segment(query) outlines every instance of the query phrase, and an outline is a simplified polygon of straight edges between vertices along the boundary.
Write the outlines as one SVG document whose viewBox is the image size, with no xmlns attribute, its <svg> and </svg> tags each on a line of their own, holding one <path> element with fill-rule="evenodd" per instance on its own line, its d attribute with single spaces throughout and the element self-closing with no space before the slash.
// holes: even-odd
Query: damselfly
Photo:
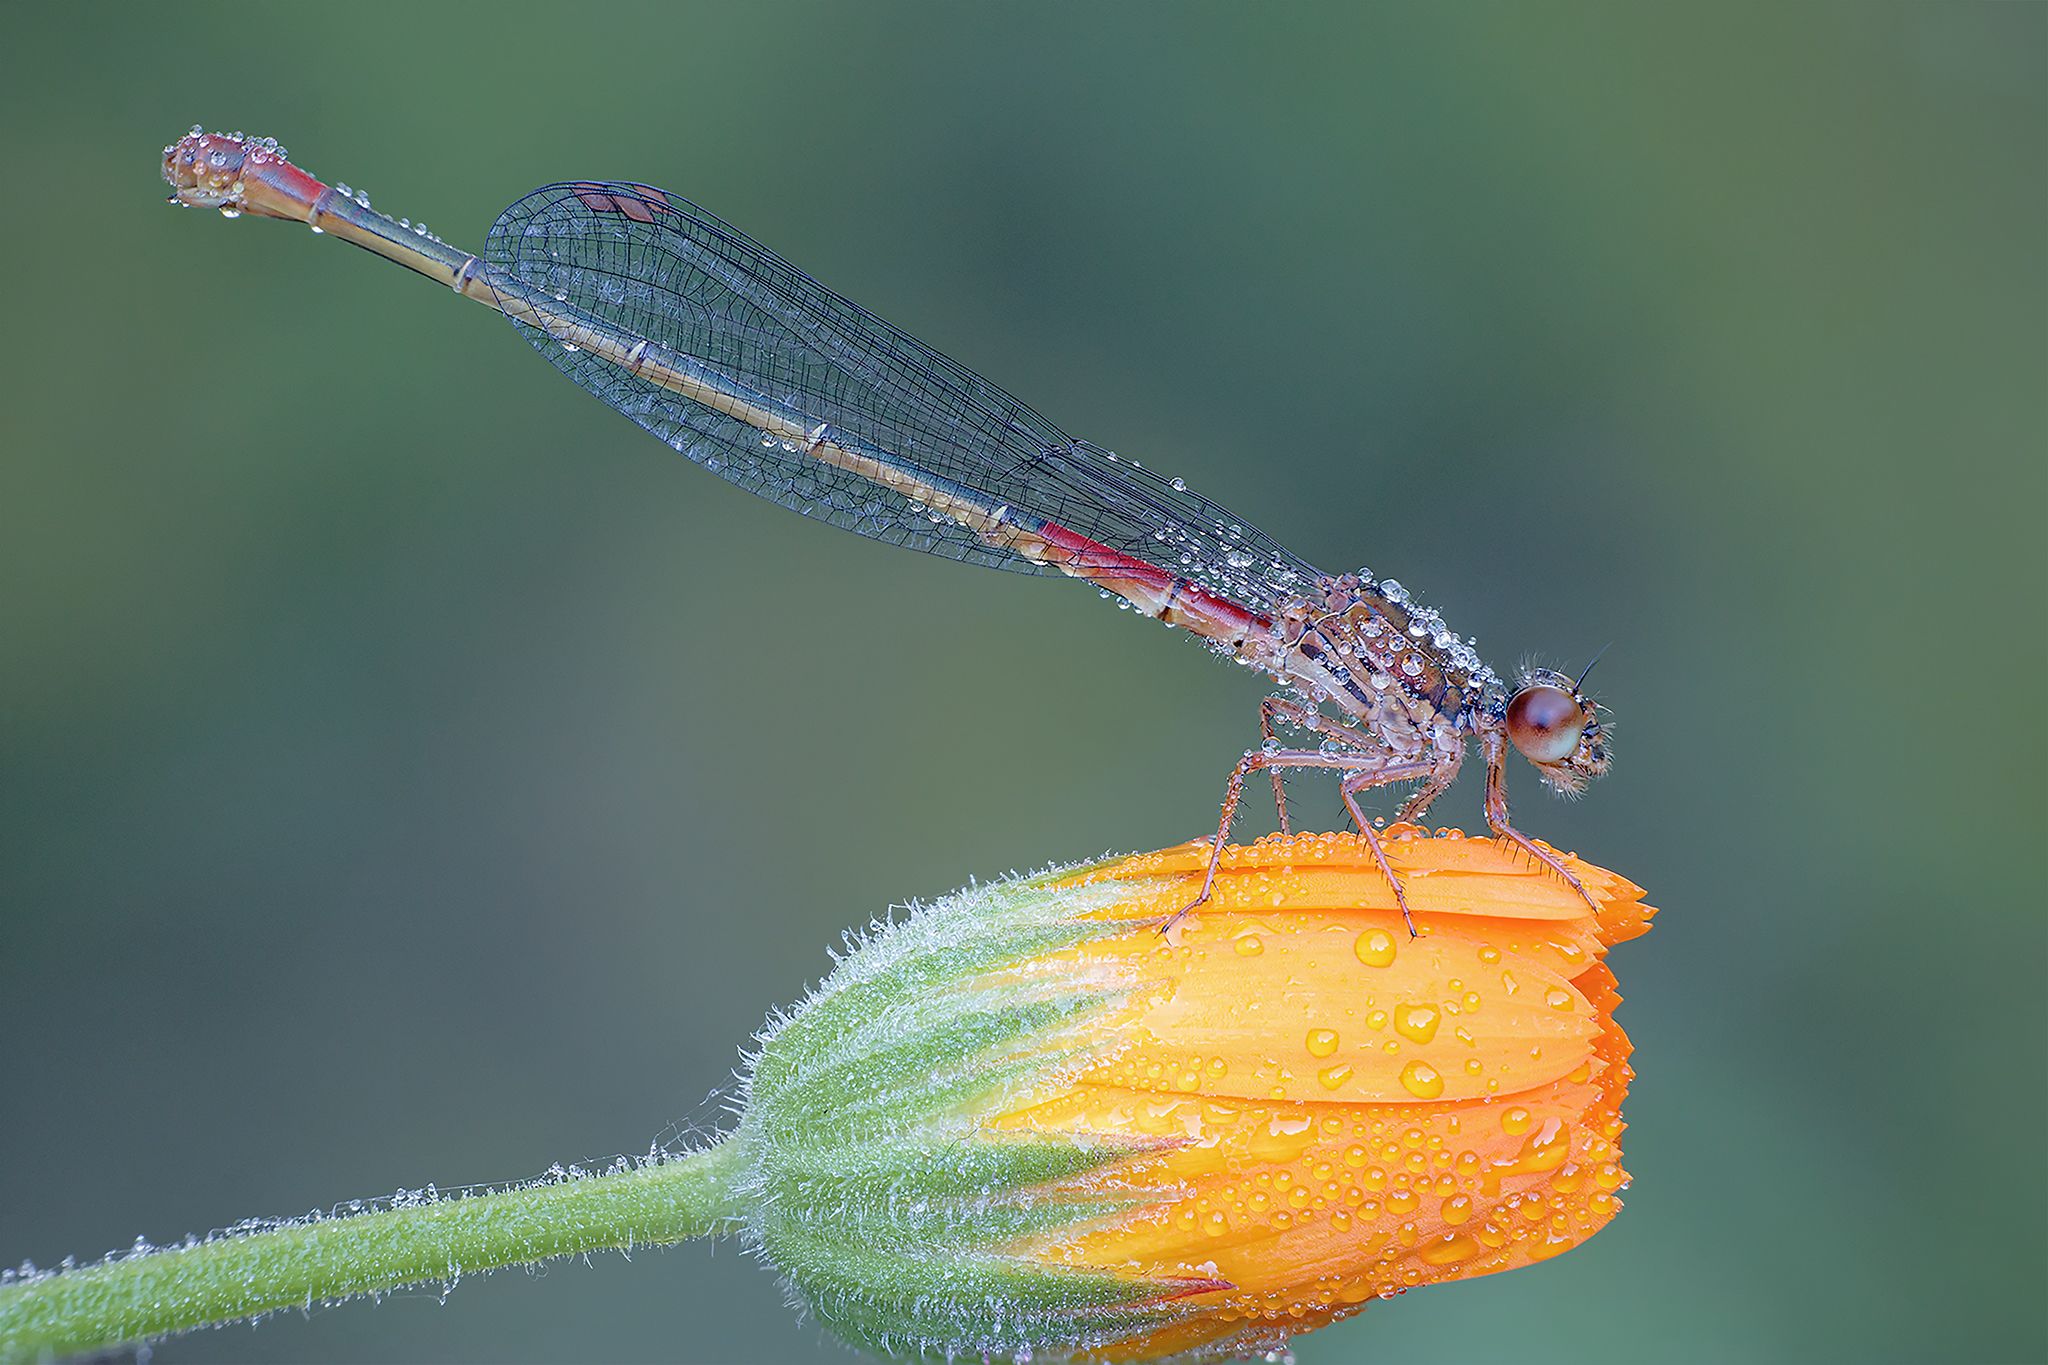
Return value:
<svg viewBox="0 0 2048 1365">
<path fill-rule="evenodd" d="M 1526 672 L 1510 689 L 1444 621 L 1391 578 L 1322 572 L 1186 485 L 1065 433 L 1006 392 L 830 290 L 712 215 L 646 184 L 592 181 L 547 185 L 512 204 L 494 224 L 481 257 L 448 245 L 420 225 L 372 211 L 367 196 L 307 175 L 274 141 L 194 130 L 163 152 L 174 203 L 295 221 L 372 251 L 506 315 L 562 372 L 705 469 L 783 506 L 888 543 L 981 565 L 1079 578 L 1266 675 L 1285 691 L 1260 703 L 1261 746 L 1245 753 L 1229 775 L 1205 884 L 1183 914 L 1205 902 L 1246 780 L 1269 773 L 1283 831 L 1289 826 L 1282 777 L 1290 769 L 1336 770 L 1341 797 L 1408 915 L 1407 899 L 1356 796 L 1372 786 L 1417 782 L 1398 816 L 1417 821 L 1454 779 L 1472 740 L 1487 766 L 1483 811 L 1490 828 L 1587 894 L 1560 858 L 1511 825 L 1505 789 L 1506 751 L 1516 748 L 1554 789 L 1574 794 L 1610 764 L 1606 731 L 1580 680 L 1546 670 Z M 1314 747 L 1284 743 L 1275 727 L 1315 739 Z"/>
</svg>

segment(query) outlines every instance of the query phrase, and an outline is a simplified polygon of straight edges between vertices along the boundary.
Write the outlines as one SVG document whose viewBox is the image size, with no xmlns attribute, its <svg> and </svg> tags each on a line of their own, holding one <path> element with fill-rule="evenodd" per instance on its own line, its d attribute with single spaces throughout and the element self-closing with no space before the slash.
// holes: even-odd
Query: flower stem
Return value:
<svg viewBox="0 0 2048 1365">
<path fill-rule="evenodd" d="M 735 1226 L 742 1211 L 733 1189 L 740 1162 L 728 1144 L 638 1169 L 441 1198 L 363 1213 L 285 1223 L 0 1285 L 0 1362 L 34 1360 L 111 1347 L 193 1328 L 425 1283 L 450 1282 L 463 1275 L 599 1250 L 670 1244 L 719 1233 Z"/>
</svg>

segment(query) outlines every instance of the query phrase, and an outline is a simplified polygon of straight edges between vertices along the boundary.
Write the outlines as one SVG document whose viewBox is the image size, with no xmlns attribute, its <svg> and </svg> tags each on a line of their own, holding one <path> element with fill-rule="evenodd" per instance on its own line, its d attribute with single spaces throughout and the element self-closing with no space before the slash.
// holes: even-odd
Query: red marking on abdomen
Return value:
<svg viewBox="0 0 2048 1365">
<path fill-rule="evenodd" d="M 1121 583 L 1163 599 L 1162 609 L 1184 618 L 1177 622 L 1210 637 L 1240 641 L 1254 631 L 1270 628 L 1270 618 L 1211 592 L 1180 575 L 1110 547 L 1049 520 L 1036 533 L 1042 540 L 1072 556 L 1071 564 L 1080 570 L 1079 575 L 1130 598 L 1134 595 L 1117 587 Z"/>
</svg>

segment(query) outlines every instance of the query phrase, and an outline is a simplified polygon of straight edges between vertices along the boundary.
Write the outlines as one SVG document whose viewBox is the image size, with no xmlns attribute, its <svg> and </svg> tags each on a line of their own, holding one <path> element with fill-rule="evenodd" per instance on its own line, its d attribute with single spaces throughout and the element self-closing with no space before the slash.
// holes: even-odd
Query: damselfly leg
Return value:
<svg viewBox="0 0 2048 1365">
<path fill-rule="evenodd" d="M 1490 831 L 1497 837 L 1520 849 L 1564 881 L 1598 913 L 1601 906 L 1580 880 L 1558 856 L 1515 829 L 1510 821 L 1505 788 L 1505 762 L 1507 743 L 1498 732 L 1489 732 L 1483 737 L 1484 753 L 1487 766 L 1484 812 Z"/>
<path fill-rule="evenodd" d="M 1355 793 L 1372 787 L 1433 777 L 1439 764 L 1409 759 L 1383 751 L 1346 753 L 1318 750 L 1260 750 L 1247 752 L 1233 770 L 1227 783 L 1218 830 L 1213 841 L 1201 890 L 1193 900 L 1160 924 L 1160 933 L 1172 933 L 1184 917 L 1211 899 L 1216 873 L 1247 778 L 1260 770 L 1315 769 L 1339 771 L 1345 774 L 1339 792 L 1391 888 L 1412 936 L 1415 932 L 1404 891 L 1385 856 L 1376 832 L 1355 799 Z"/>
<path fill-rule="evenodd" d="M 1275 695 L 1264 698 L 1260 705 L 1260 729 L 1263 748 L 1274 751 L 1282 747 L 1274 731 L 1275 722 L 1297 729 L 1323 735 L 1349 747 L 1361 750 L 1371 750 L 1377 747 L 1373 738 L 1362 731 L 1342 723 L 1312 707 L 1287 696 Z M 1276 767 L 1269 769 L 1281 834 L 1291 834 L 1282 770 Z"/>
</svg>

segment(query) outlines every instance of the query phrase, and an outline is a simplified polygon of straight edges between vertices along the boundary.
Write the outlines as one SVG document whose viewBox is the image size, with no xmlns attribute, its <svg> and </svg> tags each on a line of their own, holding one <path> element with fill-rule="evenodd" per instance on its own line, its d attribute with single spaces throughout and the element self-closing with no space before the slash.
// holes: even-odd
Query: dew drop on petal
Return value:
<svg viewBox="0 0 2048 1365">
<path fill-rule="evenodd" d="M 1360 961 L 1368 966 L 1383 967 L 1390 966 L 1395 959 L 1397 948 L 1393 937 L 1387 930 L 1374 928 L 1361 933 L 1354 944 L 1354 953 Z"/>
<path fill-rule="evenodd" d="M 1458 1233 L 1447 1233 L 1441 1238 L 1426 1245 L 1419 1254 L 1423 1261 L 1433 1266 L 1443 1266 L 1454 1265 L 1477 1256 L 1483 1249 L 1473 1237 Z"/>
<path fill-rule="evenodd" d="M 1317 1028 L 1309 1031 L 1306 1036 L 1306 1048 L 1312 1056 L 1319 1058 L 1330 1056 L 1336 1051 L 1339 1043 L 1339 1036 L 1336 1031 L 1325 1028 Z"/>
<path fill-rule="evenodd" d="M 1411 1093 L 1421 1099 L 1432 1100 L 1441 1096 L 1444 1089 L 1444 1082 L 1440 1073 L 1433 1067 L 1423 1061 L 1415 1060 L 1405 1064 L 1400 1074 L 1401 1084 Z"/>
<path fill-rule="evenodd" d="M 1419 1043 L 1428 1043 L 1435 1037 L 1440 1019 L 1440 1013 L 1435 1007 L 1424 1004 L 1411 1004 L 1398 1007 L 1394 1013 L 1394 1023 L 1396 1031 L 1406 1038 Z"/>
</svg>

